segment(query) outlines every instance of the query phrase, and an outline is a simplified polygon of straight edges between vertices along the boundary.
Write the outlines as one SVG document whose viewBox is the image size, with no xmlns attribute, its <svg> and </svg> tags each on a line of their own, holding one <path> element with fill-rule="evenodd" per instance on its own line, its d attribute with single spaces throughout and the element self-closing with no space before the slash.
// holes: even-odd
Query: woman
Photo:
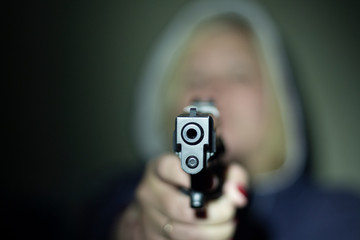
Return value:
<svg viewBox="0 0 360 240">
<path fill-rule="evenodd" d="M 136 187 L 136 197 L 120 216 L 114 227 L 115 237 L 122 239 L 328 239 L 357 239 L 360 235 L 358 228 L 360 221 L 360 205 L 358 199 L 344 194 L 323 192 L 310 183 L 306 166 L 309 157 L 307 146 L 303 115 L 289 66 L 277 32 L 267 15 L 256 4 L 246 1 L 204 1 L 191 4 L 170 24 L 146 69 L 139 96 L 139 106 L 136 125 L 139 149 L 143 150 L 144 158 L 151 159 L 140 184 Z M 189 176 L 182 171 L 179 160 L 171 151 L 171 134 L 175 117 L 195 99 L 205 101 L 212 100 L 220 113 L 220 117 L 215 121 L 217 134 L 222 138 L 226 151 L 221 160 L 228 165 L 222 196 L 207 203 L 207 219 L 198 219 L 189 205 L 189 198 L 168 182 L 187 187 L 191 186 Z"/>
</svg>

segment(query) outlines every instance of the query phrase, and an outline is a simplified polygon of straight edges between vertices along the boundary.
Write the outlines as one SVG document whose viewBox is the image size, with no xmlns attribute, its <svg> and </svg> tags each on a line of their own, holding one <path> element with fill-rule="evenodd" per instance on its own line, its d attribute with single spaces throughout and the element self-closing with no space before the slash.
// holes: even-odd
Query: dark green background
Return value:
<svg viewBox="0 0 360 240">
<path fill-rule="evenodd" d="M 2 49 L 9 53 L 9 91 L 5 98 L 8 120 L 4 164 L 2 168 L 3 190 L 9 214 L 14 210 L 15 214 L 9 225 L 20 224 L 24 217 L 30 221 L 40 210 L 58 226 L 59 237 L 77 236 L 74 232 L 82 221 L 86 207 L 107 190 L 108 182 L 117 175 L 140 165 L 131 138 L 131 121 L 133 105 L 133 96 L 145 56 L 173 14 L 188 1 L 78 1 L 31 1 L 17 2 L 9 9 L 6 24 L 11 29 L 10 44 Z M 300 80 L 299 84 L 303 94 L 313 133 L 314 167 L 316 179 L 323 184 L 342 187 L 360 192 L 359 107 L 360 72 L 359 62 L 360 52 L 359 7 L 350 1 L 296 1 L 262 0 L 265 6 L 278 24 L 287 44 Z M 29 210 L 30 214 L 23 213 Z"/>
</svg>

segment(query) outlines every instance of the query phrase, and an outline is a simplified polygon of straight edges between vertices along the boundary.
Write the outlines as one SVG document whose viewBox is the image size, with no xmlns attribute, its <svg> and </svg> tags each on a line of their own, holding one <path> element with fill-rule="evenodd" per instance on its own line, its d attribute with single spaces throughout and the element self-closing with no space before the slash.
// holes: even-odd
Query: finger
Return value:
<svg viewBox="0 0 360 240">
<path fill-rule="evenodd" d="M 158 168 L 162 169 L 162 174 L 166 176 L 164 178 L 170 178 L 170 172 L 175 171 L 182 172 L 179 162 L 179 159 L 173 155 L 164 155 L 152 163 L 151 163 L 147 170 L 146 176 L 145 177 L 139 186 L 136 192 L 136 196 L 142 209 L 150 208 L 154 208 L 163 213 L 163 214 L 179 221 L 196 221 L 194 210 L 190 208 L 190 201 L 188 196 L 182 193 L 175 187 L 167 182 L 163 181 L 162 175 L 160 178 L 153 172 Z M 181 179 L 185 179 L 185 181 L 189 181 L 189 176 L 186 174 L 182 176 L 174 177 L 174 181 Z M 169 172 L 164 170 L 169 168 Z M 178 171 L 177 168 L 180 168 Z"/>
<path fill-rule="evenodd" d="M 143 213 L 141 216 L 142 226 L 143 239 L 154 240 L 163 240 L 168 239 L 170 238 L 166 235 L 162 233 L 161 228 L 154 219 L 154 218 L 150 216 L 147 214 Z"/>
<path fill-rule="evenodd" d="M 231 221 L 233 220 L 235 216 L 236 210 L 232 201 L 228 196 L 222 195 L 221 197 L 213 201 L 209 202 L 206 209 L 207 213 L 207 219 L 204 219 L 204 222 L 208 224 L 218 224 L 224 222 Z"/>
<path fill-rule="evenodd" d="M 178 222 L 182 222 L 192 224 L 218 224 L 233 220 L 235 216 L 236 209 L 229 198 L 225 196 L 223 196 L 218 199 L 214 201 L 209 202 L 206 208 L 207 218 L 203 219 L 196 218 L 195 210 L 190 207 L 190 202 L 189 197 L 183 194 L 174 196 L 171 192 L 167 192 L 166 194 L 162 194 L 156 201 L 153 200 L 143 199 L 142 203 L 142 207 L 143 211 L 148 212 L 155 210 L 168 218 Z M 160 204 L 153 204 L 154 202 Z M 150 214 L 150 216 L 157 217 Z"/>
<path fill-rule="evenodd" d="M 151 195 L 158 196 L 162 193 L 166 193 L 170 191 L 172 193 L 177 193 L 179 196 L 181 193 L 175 187 L 184 185 L 190 181 L 189 176 L 182 171 L 179 163 L 179 159 L 175 155 L 171 154 L 163 155 L 156 160 L 150 161 L 147 167 L 145 175 L 140 184 L 138 188 L 138 192 L 141 198 L 146 198 Z M 147 199 L 150 200 L 156 200 L 154 199 Z"/>
<path fill-rule="evenodd" d="M 181 167 L 181 162 L 178 156 L 177 156 L 173 154 L 166 154 L 159 158 L 158 162 L 157 163 L 157 168 L 156 170 L 160 176 L 162 178 L 166 181 L 172 182 L 188 188 L 190 187 L 190 179 L 189 175 L 184 172 Z"/>
<path fill-rule="evenodd" d="M 184 188 L 190 188 L 190 179 L 189 175 L 184 172 L 181 167 L 180 159 L 176 155 L 172 154 L 167 154 L 162 156 L 158 159 L 155 167 L 158 172 L 161 184 L 155 185 L 159 190 L 159 203 L 161 203 L 160 209 L 167 215 L 173 219 L 176 219 L 177 221 L 192 222 L 196 220 L 196 216 L 193 209 L 190 206 L 190 200 L 188 196 L 180 192 L 175 186 L 180 186 Z"/>
<path fill-rule="evenodd" d="M 205 222 L 210 224 L 214 224 L 222 222 L 230 221 L 234 219 L 237 207 L 244 207 L 247 203 L 247 199 L 244 191 L 242 190 L 247 188 L 248 182 L 248 175 L 246 171 L 239 164 L 233 164 L 229 165 L 225 182 L 223 188 L 223 195 L 219 198 L 215 200 L 208 203 L 207 208 L 207 218 Z"/>
<path fill-rule="evenodd" d="M 178 223 L 173 223 L 172 233 L 169 233 L 171 239 L 181 239 L 185 240 L 189 239 L 206 240 L 216 240 L 229 239 L 233 236 L 235 229 L 236 225 L 234 221 L 230 221 L 215 225 L 193 225 Z"/>
<path fill-rule="evenodd" d="M 227 174 L 226 180 L 223 187 L 224 195 L 232 202 L 234 206 L 239 207 L 244 207 L 247 203 L 247 196 L 246 191 L 248 184 L 248 175 L 244 168 L 237 164 L 233 164 L 229 166 Z"/>
<path fill-rule="evenodd" d="M 208 240 L 215 239 L 217 240 L 222 239 L 229 239 L 233 235 L 235 228 L 235 222 L 231 220 L 231 221 L 222 222 L 217 224 L 205 224 L 200 221 L 189 223 L 180 222 L 163 215 L 163 214 L 155 209 L 147 209 L 146 214 L 144 214 L 148 228 L 148 233 L 154 236 L 159 236 L 171 239 L 204 239 Z"/>
</svg>

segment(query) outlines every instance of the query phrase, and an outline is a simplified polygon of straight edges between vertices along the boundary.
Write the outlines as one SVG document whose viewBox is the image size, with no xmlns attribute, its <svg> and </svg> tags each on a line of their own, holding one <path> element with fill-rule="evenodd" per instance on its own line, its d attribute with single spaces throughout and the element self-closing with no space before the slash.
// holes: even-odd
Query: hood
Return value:
<svg viewBox="0 0 360 240">
<path fill-rule="evenodd" d="M 284 131 L 285 153 L 285 160 L 281 167 L 273 171 L 264 173 L 256 177 L 254 191 L 258 194 L 269 194 L 283 189 L 290 185 L 301 176 L 305 168 L 306 144 L 305 140 L 303 115 L 289 63 L 277 29 L 266 12 L 254 1 L 206 1 L 193 1 L 177 13 L 168 24 L 147 58 L 141 77 L 135 101 L 134 131 L 135 142 L 138 152 L 143 159 L 150 159 L 168 150 L 166 141 L 169 141 L 169 137 L 164 136 L 164 127 L 161 122 L 162 110 L 162 87 L 166 80 L 166 70 L 171 68 L 180 50 L 194 29 L 203 21 L 219 15 L 228 13 L 236 14 L 246 21 L 256 38 L 268 72 L 273 90 L 277 100 Z"/>
</svg>

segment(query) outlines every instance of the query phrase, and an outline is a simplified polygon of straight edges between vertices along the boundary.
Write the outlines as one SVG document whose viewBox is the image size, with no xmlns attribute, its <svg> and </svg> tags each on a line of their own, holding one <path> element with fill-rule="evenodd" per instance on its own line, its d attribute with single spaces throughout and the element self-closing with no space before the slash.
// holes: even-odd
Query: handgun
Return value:
<svg viewBox="0 0 360 240">
<path fill-rule="evenodd" d="M 177 115 L 175 122 L 175 128 L 173 138 L 173 143 L 174 151 L 180 159 L 182 170 L 191 175 L 191 188 L 184 192 L 190 196 L 190 207 L 200 209 L 204 207 L 207 201 L 217 198 L 221 195 L 222 187 L 224 180 L 225 167 L 221 160 L 221 155 L 225 150 L 221 140 L 216 135 L 212 114 L 199 112 L 202 109 L 197 106 L 204 106 L 203 102 L 200 103 L 196 102 L 193 106 L 189 106 L 188 113 Z M 205 106 L 211 107 L 212 103 L 205 103 Z"/>
</svg>

